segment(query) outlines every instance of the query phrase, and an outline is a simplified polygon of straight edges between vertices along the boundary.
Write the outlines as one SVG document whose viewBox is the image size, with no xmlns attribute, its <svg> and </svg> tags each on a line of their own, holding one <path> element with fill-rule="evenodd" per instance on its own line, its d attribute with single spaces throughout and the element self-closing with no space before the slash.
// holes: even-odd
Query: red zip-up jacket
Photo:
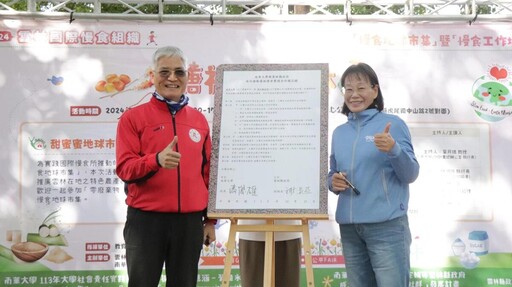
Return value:
<svg viewBox="0 0 512 287">
<path fill-rule="evenodd" d="M 203 114 L 191 107 L 185 106 L 173 116 L 169 110 L 167 104 L 152 97 L 149 102 L 125 111 L 119 121 L 117 129 L 116 148 L 116 173 L 127 185 L 127 195 L 126 204 L 132 207 L 147 211 L 182 213 L 203 211 L 207 208 L 211 149 L 210 129 L 207 121 Z M 181 155 L 179 166 L 173 169 L 168 169 L 160 167 L 157 161 L 157 154 L 165 148 L 173 139 L 176 134 L 178 138 L 178 142 L 175 148 Z"/>
</svg>

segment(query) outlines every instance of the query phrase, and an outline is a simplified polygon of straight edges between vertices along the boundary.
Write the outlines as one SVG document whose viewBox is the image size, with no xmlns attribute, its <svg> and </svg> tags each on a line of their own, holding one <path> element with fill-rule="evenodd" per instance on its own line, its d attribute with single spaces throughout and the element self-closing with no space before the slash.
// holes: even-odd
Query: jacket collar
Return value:
<svg viewBox="0 0 512 287">
<path fill-rule="evenodd" d="M 370 108 L 372 109 L 367 109 L 363 111 L 356 113 L 349 113 L 348 117 L 348 121 L 351 122 L 361 124 L 365 124 L 378 114 L 381 112 L 374 108 Z"/>
</svg>

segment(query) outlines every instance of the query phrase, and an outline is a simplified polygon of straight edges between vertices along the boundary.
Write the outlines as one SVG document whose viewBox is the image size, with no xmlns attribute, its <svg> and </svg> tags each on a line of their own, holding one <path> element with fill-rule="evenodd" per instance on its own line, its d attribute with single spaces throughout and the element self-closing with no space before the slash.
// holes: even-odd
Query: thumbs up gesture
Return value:
<svg viewBox="0 0 512 287">
<path fill-rule="evenodd" d="M 374 142 L 377 149 L 383 152 L 389 152 L 393 147 L 395 143 L 394 139 L 389 132 L 390 131 L 391 123 L 387 123 L 382 133 L 378 133 L 374 135 Z"/>
<path fill-rule="evenodd" d="M 170 169 L 175 168 L 179 165 L 181 154 L 173 150 L 178 141 L 178 137 L 176 136 L 175 136 L 170 144 L 165 147 L 162 151 L 158 153 L 158 162 L 162 167 Z"/>
</svg>

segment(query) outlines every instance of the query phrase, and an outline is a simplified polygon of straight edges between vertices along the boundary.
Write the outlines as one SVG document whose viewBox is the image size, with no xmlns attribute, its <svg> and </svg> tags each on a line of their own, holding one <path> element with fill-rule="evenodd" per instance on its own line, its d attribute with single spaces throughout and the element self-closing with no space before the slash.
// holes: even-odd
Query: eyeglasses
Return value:
<svg viewBox="0 0 512 287">
<path fill-rule="evenodd" d="M 355 91 L 358 95 L 365 94 L 370 90 L 374 88 L 375 86 L 375 84 L 371 84 L 373 85 L 367 86 L 366 85 L 357 87 L 355 89 L 351 87 L 342 87 L 342 93 L 347 96 L 350 96 L 354 94 Z"/>
<path fill-rule="evenodd" d="M 158 72 L 159 76 L 166 79 L 173 74 L 174 74 L 176 78 L 181 78 L 186 76 L 188 72 L 182 69 L 177 69 L 173 71 L 164 69 L 165 70 L 161 70 Z"/>
</svg>

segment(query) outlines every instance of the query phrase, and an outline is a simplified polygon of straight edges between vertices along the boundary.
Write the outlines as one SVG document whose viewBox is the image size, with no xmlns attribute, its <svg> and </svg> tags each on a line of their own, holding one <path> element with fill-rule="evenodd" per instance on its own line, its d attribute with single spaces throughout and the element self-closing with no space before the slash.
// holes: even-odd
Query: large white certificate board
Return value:
<svg viewBox="0 0 512 287">
<path fill-rule="evenodd" d="M 208 210 L 211 217 L 229 217 L 235 213 L 238 217 L 262 217 L 270 215 L 283 215 L 287 217 L 302 217 L 306 215 L 327 216 L 327 188 L 326 184 L 328 152 L 328 64 L 234 64 L 218 66 L 217 72 L 214 114 L 212 132 L 212 158 L 210 178 L 210 194 Z"/>
</svg>

